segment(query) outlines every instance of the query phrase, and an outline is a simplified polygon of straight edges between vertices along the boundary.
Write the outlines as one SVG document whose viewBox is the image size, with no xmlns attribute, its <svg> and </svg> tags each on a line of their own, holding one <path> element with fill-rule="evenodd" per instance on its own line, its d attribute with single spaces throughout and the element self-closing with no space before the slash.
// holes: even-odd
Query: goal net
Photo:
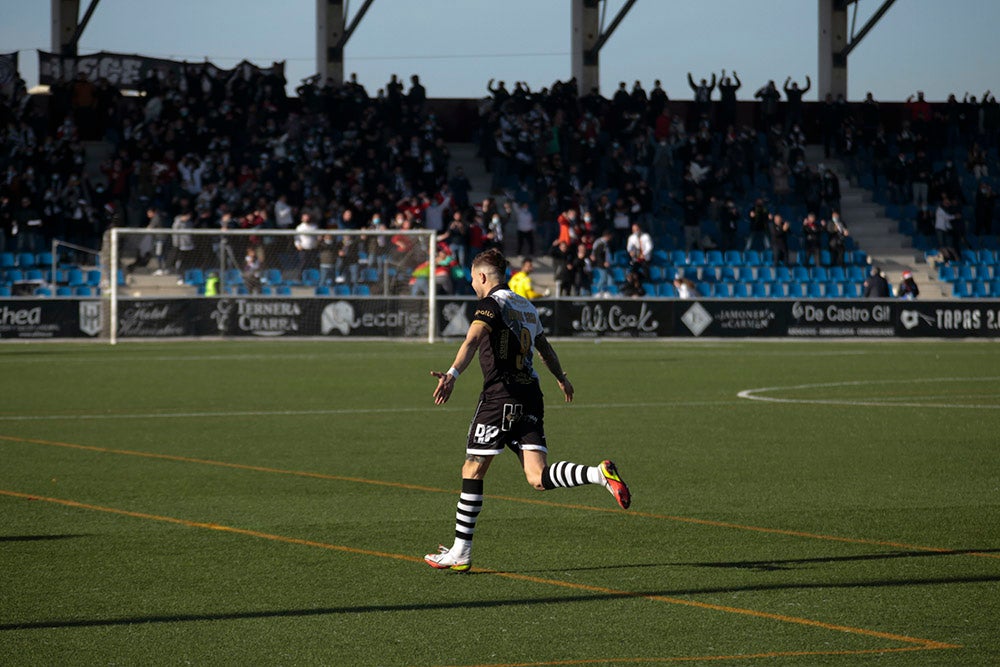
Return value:
<svg viewBox="0 0 1000 667">
<path fill-rule="evenodd" d="M 188 228 L 182 219 L 171 228 L 113 228 L 108 231 L 102 254 L 103 292 L 108 300 L 107 334 L 112 345 L 121 339 L 176 337 L 310 336 L 435 338 L 437 296 L 465 294 L 464 270 L 445 244 L 438 244 L 436 232 L 425 230 L 301 230 L 251 229 L 217 230 Z"/>
</svg>

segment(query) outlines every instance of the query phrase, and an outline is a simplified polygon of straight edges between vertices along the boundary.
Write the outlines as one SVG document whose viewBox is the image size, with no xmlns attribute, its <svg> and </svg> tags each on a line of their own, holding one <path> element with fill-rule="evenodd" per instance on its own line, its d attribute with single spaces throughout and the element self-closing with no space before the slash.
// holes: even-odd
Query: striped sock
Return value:
<svg viewBox="0 0 1000 667">
<path fill-rule="evenodd" d="M 547 491 L 555 488 L 572 487 L 587 484 L 605 484 L 604 478 L 598 467 L 592 467 L 564 461 L 559 461 L 545 467 L 542 472 L 542 484 Z"/>
<path fill-rule="evenodd" d="M 471 550 L 473 535 L 478 517 L 482 508 L 484 482 L 480 479 L 470 479 L 464 478 L 462 482 L 462 490 L 457 507 L 455 541 L 451 551 L 467 552 Z"/>
</svg>

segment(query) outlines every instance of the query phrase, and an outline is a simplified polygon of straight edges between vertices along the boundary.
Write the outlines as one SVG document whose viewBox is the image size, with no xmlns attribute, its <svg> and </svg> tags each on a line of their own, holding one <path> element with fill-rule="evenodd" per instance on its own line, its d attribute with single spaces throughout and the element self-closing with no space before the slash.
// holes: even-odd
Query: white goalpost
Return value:
<svg viewBox="0 0 1000 667">
<path fill-rule="evenodd" d="M 300 335 L 379 335 L 436 338 L 438 295 L 464 292 L 461 266 L 439 249 L 437 232 L 430 230 L 390 230 L 196 229 L 183 226 L 176 228 L 111 228 L 102 251 L 102 293 L 108 309 L 107 336 L 112 346 L 122 339 L 138 337 L 215 337 Z"/>
</svg>

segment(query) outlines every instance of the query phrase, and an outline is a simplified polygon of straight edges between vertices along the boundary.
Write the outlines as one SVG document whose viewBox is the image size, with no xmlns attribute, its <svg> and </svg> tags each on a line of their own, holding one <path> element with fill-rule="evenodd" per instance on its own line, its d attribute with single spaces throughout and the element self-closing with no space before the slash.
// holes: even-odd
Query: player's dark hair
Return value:
<svg viewBox="0 0 1000 667">
<path fill-rule="evenodd" d="M 478 266 L 489 270 L 483 271 L 494 275 L 501 280 L 506 276 L 508 263 L 502 251 L 497 248 L 492 248 L 479 253 L 474 259 L 472 265 L 474 267 Z"/>
</svg>

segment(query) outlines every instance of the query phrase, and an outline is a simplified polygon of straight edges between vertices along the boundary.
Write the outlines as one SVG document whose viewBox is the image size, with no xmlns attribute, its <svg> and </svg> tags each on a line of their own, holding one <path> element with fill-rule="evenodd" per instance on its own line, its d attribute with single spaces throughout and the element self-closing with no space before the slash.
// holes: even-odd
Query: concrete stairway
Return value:
<svg viewBox="0 0 1000 667">
<path fill-rule="evenodd" d="M 477 146 L 471 143 L 452 143 L 447 145 L 451 156 L 450 167 L 452 175 L 458 166 L 462 167 L 472 186 L 469 195 L 471 203 L 476 206 L 489 196 L 493 196 L 498 204 L 502 205 L 507 199 L 507 195 L 490 195 L 490 188 L 493 175 L 486 170 L 483 159 L 476 156 Z M 533 275 L 533 285 L 536 290 L 555 289 L 552 259 L 542 253 L 533 257 L 535 268 Z M 510 260 L 512 271 L 519 268 L 521 258 L 516 255 L 516 230 L 512 221 L 504 229 L 505 253 Z M 541 251 L 546 250 L 536 243 L 537 250 Z"/>
<path fill-rule="evenodd" d="M 936 273 L 926 262 L 923 254 L 912 247 L 912 239 L 898 232 L 898 222 L 885 216 L 885 208 L 872 200 L 873 195 L 869 190 L 859 187 L 848 178 L 846 167 L 838 158 L 824 158 L 822 145 L 811 145 L 806 148 L 806 163 L 814 166 L 823 165 L 833 171 L 840 179 L 841 199 L 841 217 L 859 248 L 868 254 L 870 262 L 882 268 L 889 282 L 894 288 L 898 287 L 903 270 L 910 270 L 921 291 L 921 296 L 929 298 L 951 298 L 950 289 L 938 281 Z"/>
</svg>

